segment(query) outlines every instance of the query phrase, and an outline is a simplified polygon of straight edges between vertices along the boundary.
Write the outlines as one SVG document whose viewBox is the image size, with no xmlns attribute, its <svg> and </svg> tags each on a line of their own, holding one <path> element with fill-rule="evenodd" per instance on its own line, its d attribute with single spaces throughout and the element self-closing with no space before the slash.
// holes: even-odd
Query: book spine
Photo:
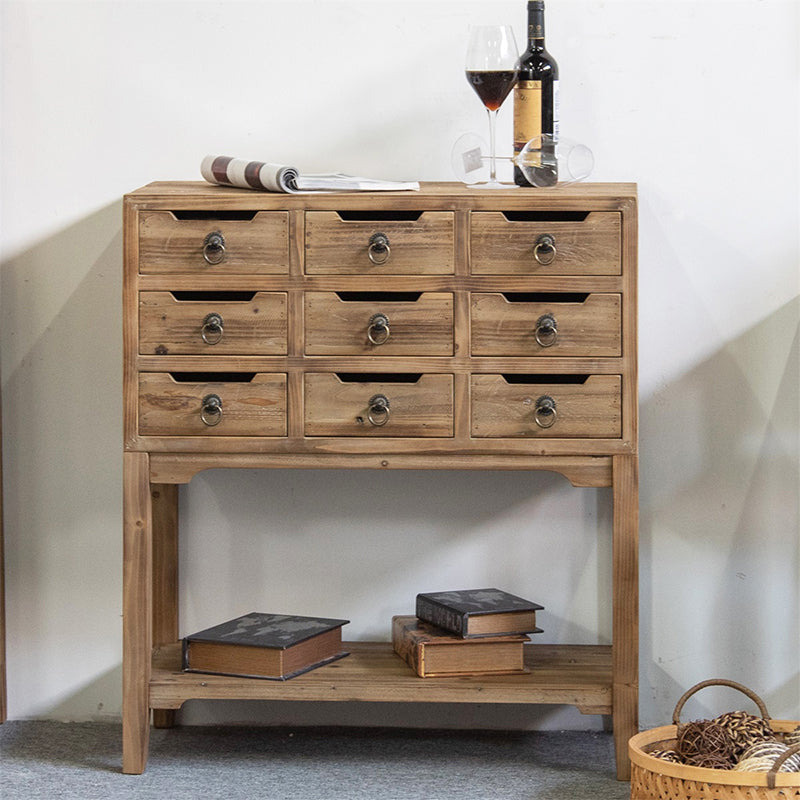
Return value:
<svg viewBox="0 0 800 800">
<path fill-rule="evenodd" d="M 392 627 L 392 642 L 395 653 L 403 659 L 416 673 L 420 677 L 424 677 L 424 658 L 423 654 L 424 648 L 416 640 L 411 632 L 407 630 L 402 619 L 393 618 Z"/>
<path fill-rule="evenodd" d="M 416 613 L 417 617 L 431 624 L 457 634 L 463 637 L 467 635 L 468 616 L 456 611 L 433 602 L 423 596 L 418 596 L 416 603 Z"/>
</svg>

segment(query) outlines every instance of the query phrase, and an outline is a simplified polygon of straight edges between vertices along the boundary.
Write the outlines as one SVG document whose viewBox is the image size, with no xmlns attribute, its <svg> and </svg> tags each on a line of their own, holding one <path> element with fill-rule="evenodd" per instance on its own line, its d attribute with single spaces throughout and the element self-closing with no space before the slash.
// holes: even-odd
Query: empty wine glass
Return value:
<svg viewBox="0 0 800 800">
<path fill-rule="evenodd" d="M 490 139 L 490 174 L 488 183 L 477 184 L 482 188 L 500 188 L 504 186 L 496 178 L 496 118 L 499 108 L 517 81 L 519 55 L 512 27 L 503 24 L 490 26 L 474 26 L 470 28 L 466 59 L 466 78 L 485 106 L 489 117 Z"/>
<path fill-rule="evenodd" d="M 558 186 L 564 186 L 589 178 L 594 168 L 594 157 L 590 147 L 560 135 L 557 142 L 552 134 L 543 134 L 530 140 L 517 156 L 498 155 L 497 161 L 510 162 L 519 168 L 529 184 L 535 187 L 548 187 L 553 185 L 549 177 L 555 173 L 558 177 Z M 451 151 L 451 166 L 456 177 L 466 185 L 477 186 L 487 181 L 490 163 L 489 148 L 485 140 L 476 133 L 470 132 L 461 135 L 455 142 Z"/>
</svg>

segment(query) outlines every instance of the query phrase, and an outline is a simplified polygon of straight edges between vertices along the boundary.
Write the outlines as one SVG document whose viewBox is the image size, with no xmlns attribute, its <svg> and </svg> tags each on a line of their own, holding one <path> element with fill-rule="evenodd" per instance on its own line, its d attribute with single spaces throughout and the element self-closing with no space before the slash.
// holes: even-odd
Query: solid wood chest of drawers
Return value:
<svg viewBox="0 0 800 800">
<path fill-rule="evenodd" d="M 614 487 L 614 628 L 611 648 L 566 646 L 548 651 L 564 676 L 555 680 L 532 668 L 530 679 L 515 687 L 501 679 L 471 682 L 472 692 L 447 681 L 410 680 L 364 644 L 363 667 L 379 696 L 353 688 L 361 672 L 340 696 L 357 699 L 574 703 L 587 713 L 613 713 L 620 777 L 627 771 L 626 741 L 637 729 L 637 555 L 636 194 L 634 185 L 600 184 L 545 190 L 475 191 L 453 184 L 426 184 L 419 192 L 298 195 L 258 193 L 196 183 L 154 183 L 125 197 L 124 345 L 125 451 L 125 668 L 124 769 L 136 773 L 145 768 L 149 708 L 166 725 L 168 712 L 192 697 L 273 697 L 327 699 L 321 681 L 347 681 L 345 662 L 277 687 L 243 679 L 221 686 L 182 673 L 167 657 L 177 641 L 177 486 L 209 467 L 295 467 L 465 469 L 543 469 L 561 472 L 575 485 Z"/>
</svg>

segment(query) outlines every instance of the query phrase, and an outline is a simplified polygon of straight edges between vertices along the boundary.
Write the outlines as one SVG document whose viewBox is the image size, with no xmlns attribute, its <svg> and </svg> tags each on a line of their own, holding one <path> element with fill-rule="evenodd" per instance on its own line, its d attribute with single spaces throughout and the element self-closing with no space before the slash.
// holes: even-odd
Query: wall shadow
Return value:
<svg viewBox="0 0 800 800">
<path fill-rule="evenodd" d="M 696 682 L 713 677 L 728 677 L 748 685 L 766 700 L 773 716 L 792 715 L 800 702 L 800 594 L 800 349 L 798 343 L 800 299 L 793 300 L 643 403 L 641 418 L 641 469 L 642 703 L 649 725 L 665 724 L 679 695 Z"/>
<path fill-rule="evenodd" d="M 119 632 L 121 607 L 121 335 L 121 203 L 113 203 L 1 264 L 0 337 L 3 347 L 4 474 L 9 707 L 9 716 L 55 713 L 72 686 L 81 686 L 120 662 Z M 118 691 L 98 697 L 93 703 L 116 712 L 120 706 Z"/>
<path fill-rule="evenodd" d="M 410 612 L 416 590 L 499 584 L 544 603 L 542 641 L 607 641 L 610 634 L 610 498 L 607 490 L 575 490 L 562 477 L 548 473 L 288 470 L 202 473 L 181 491 L 182 535 L 181 568 L 188 581 L 181 598 L 184 633 L 255 608 L 336 615 L 351 619 L 355 638 L 387 638 L 390 615 Z M 121 565 L 121 205 L 114 203 L 2 264 L 0 291 L 0 340 L 3 344 L 3 407 L 9 714 L 79 716 L 119 710 L 120 691 L 108 677 L 120 662 Z M 800 356 L 798 352 L 799 300 L 792 301 L 641 403 L 641 689 L 643 725 L 660 724 L 671 715 L 675 691 L 722 672 L 762 692 L 773 716 L 790 716 L 800 703 L 798 578 Z"/>
</svg>

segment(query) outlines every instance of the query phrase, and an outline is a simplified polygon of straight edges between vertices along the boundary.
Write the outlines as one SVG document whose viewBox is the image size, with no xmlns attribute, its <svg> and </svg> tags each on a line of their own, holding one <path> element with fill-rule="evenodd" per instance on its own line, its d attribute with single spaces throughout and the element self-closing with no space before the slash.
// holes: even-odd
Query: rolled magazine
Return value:
<svg viewBox="0 0 800 800">
<path fill-rule="evenodd" d="M 204 179 L 213 184 L 233 186 L 241 188 L 275 192 L 295 193 L 319 191 L 390 191 L 419 190 L 419 182 L 403 182 L 387 181 L 340 174 L 317 174 L 301 175 L 295 167 L 223 156 L 208 155 L 201 162 L 201 173 Z"/>
</svg>

